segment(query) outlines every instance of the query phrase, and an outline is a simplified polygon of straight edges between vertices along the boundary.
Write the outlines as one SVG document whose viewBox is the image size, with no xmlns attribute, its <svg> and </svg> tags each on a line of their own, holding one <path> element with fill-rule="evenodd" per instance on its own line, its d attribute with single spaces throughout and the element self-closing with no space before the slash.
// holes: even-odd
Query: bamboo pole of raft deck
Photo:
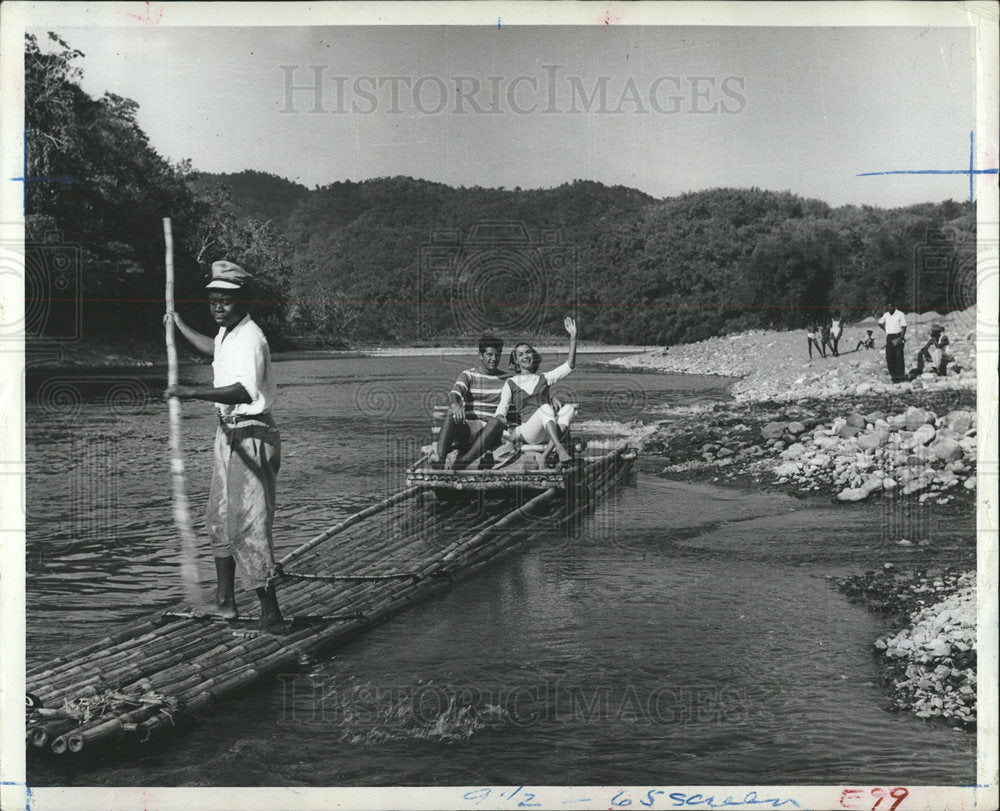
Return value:
<svg viewBox="0 0 1000 811">
<path fill-rule="evenodd" d="M 189 652 L 187 648 L 202 646 L 206 647 L 211 644 L 211 640 L 202 640 L 190 637 L 174 640 L 167 640 L 147 650 L 131 652 L 117 660 L 110 660 L 99 665 L 95 663 L 88 663 L 51 679 L 38 686 L 40 690 L 48 692 L 65 690 L 80 687 L 94 679 L 105 681 L 110 681 L 119 677 L 123 673 L 158 665 L 170 657 L 178 657 L 183 660 Z"/>
<path fill-rule="evenodd" d="M 413 486 L 397 493 L 351 516 L 318 535 L 283 557 L 278 563 L 283 565 L 310 550 L 314 547 L 362 520 L 402 501 L 414 496 L 420 491 L 419 487 Z"/>
<path fill-rule="evenodd" d="M 45 670 L 32 672 L 26 675 L 26 683 L 44 682 L 60 678 L 67 672 L 75 668 L 85 667 L 96 667 L 107 663 L 115 658 L 127 655 L 131 648 L 138 647 L 157 639 L 159 635 L 154 633 L 148 633 L 119 644 L 109 647 L 103 651 L 95 650 L 86 655 L 82 653 L 77 657 L 64 663 L 52 666 Z"/>
<path fill-rule="evenodd" d="M 138 638 L 155 632 L 157 628 L 156 622 L 152 620 L 146 620 L 139 623 L 129 626 L 121 631 L 75 651 L 55 658 L 33 669 L 26 674 L 26 678 L 30 679 L 44 675 L 68 664 L 78 663 L 81 658 L 99 651 L 104 651 L 119 645 L 134 642 Z"/>
<path fill-rule="evenodd" d="M 173 489 L 173 514 L 175 523 L 181 539 L 181 577 L 187 602 L 199 605 L 204 603 L 198 582 L 196 558 L 196 541 L 187 500 L 181 437 L 181 409 L 179 400 L 171 396 L 168 403 L 169 413 L 171 465 Z M 174 335 L 174 277 L 172 227 L 170 218 L 163 218 L 163 225 L 166 249 L 165 261 L 166 269 L 166 312 L 169 317 L 165 330 L 168 365 L 168 386 L 175 386 L 178 382 L 178 363 Z"/>
</svg>

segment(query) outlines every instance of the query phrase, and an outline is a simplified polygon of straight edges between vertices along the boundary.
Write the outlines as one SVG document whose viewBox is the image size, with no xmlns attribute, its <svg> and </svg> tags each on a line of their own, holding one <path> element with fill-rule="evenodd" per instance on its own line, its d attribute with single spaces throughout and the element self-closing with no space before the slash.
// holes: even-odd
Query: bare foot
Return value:
<svg viewBox="0 0 1000 811">
<path fill-rule="evenodd" d="M 225 619 L 236 619 L 240 616 L 234 598 L 230 596 L 228 599 L 219 596 L 216 601 L 219 616 Z"/>
<path fill-rule="evenodd" d="M 287 632 L 287 626 L 280 614 L 276 617 L 262 617 L 259 624 L 259 632 L 280 635 Z"/>
<path fill-rule="evenodd" d="M 261 608 L 261 615 L 259 626 L 261 631 L 269 633 L 283 633 L 286 628 L 277 600 L 275 591 L 273 587 L 264 587 L 255 590 L 259 599 Z"/>
</svg>

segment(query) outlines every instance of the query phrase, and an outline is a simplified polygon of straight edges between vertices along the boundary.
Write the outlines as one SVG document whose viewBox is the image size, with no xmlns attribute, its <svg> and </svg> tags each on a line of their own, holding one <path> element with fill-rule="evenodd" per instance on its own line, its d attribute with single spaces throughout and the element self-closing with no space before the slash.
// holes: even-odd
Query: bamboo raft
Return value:
<svg viewBox="0 0 1000 811">
<path fill-rule="evenodd" d="M 75 760 L 144 749 L 195 727 L 221 703 L 282 673 L 296 671 L 318 656 L 419 601 L 445 590 L 531 538 L 555 530 L 572 532 L 578 520 L 631 468 L 637 452 L 619 439 L 608 449 L 594 446 L 573 470 L 562 473 L 557 486 L 492 489 L 463 498 L 439 499 L 442 480 L 419 482 L 355 514 L 309 540 L 281 560 L 277 585 L 284 615 L 292 618 L 286 635 L 261 634 L 247 639 L 233 633 L 245 623 L 199 613 L 186 604 L 159 612 L 108 637 L 27 672 L 26 745 L 29 755 Z M 256 608 L 255 596 L 246 593 L 237 602 L 242 618 Z"/>
</svg>

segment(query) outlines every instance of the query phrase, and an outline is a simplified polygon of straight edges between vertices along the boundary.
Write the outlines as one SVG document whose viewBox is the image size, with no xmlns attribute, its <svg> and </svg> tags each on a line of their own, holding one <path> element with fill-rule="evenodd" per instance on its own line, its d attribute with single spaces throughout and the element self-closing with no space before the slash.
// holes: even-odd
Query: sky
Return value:
<svg viewBox="0 0 1000 811">
<path fill-rule="evenodd" d="M 265 171 L 311 186 L 399 174 L 459 186 L 547 188 L 580 178 L 636 188 L 659 198 L 721 185 L 786 190 L 833 204 L 898 205 L 969 197 L 968 176 L 910 175 L 858 177 L 859 173 L 906 169 L 967 169 L 970 133 L 975 127 L 975 54 L 972 28 L 628 26 L 498 26 L 384 26 L 113 28 L 63 26 L 54 30 L 87 56 L 79 60 L 85 89 L 94 96 L 110 91 L 140 103 L 139 122 L 159 152 L 173 161 L 189 158 L 196 169 L 212 172 Z"/>
</svg>

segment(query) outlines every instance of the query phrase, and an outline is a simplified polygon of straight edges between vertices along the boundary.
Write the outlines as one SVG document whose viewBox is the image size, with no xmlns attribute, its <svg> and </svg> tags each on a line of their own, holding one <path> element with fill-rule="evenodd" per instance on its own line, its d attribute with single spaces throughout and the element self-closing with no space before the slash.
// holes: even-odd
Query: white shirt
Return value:
<svg viewBox="0 0 1000 811">
<path fill-rule="evenodd" d="M 551 386 L 571 373 L 574 368 L 569 366 L 568 361 L 552 370 L 541 375 L 534 373 L 523 373 L 512 376 L 508 379 L 501 392 L 500 401 L 494 416 L 497 418 L 506 420 L 511 401 L 512 390 L 511 386 L 516 385 L 524 391 L 529 393 L 533 392 L 540 378 L 544 377 L 548 385 Z"/>
<path fill-rule="evenodd" d="M 251 402 L 232 405 L 215 403 L 222 416 L 241 415 L 257 415 L 270 411 L 277 398 L 277 386 L 272 372 L 269 348 L 266 338 L 256 323 L 247 315 L 231 329 L 221 328 L 214 340 L 213 374 L 213 386 L 219 388 L 239 383 L 244 387 L 251 398 Z"/>
<path fill-rule="evenodd" d="M 884 326 L 887 335 L 899 334 L 907 325 L 904 314 L 901 310 L 897 309 L 892 313 L 886 312 L 880 317 L 878 323 Z"/>
</svg>

